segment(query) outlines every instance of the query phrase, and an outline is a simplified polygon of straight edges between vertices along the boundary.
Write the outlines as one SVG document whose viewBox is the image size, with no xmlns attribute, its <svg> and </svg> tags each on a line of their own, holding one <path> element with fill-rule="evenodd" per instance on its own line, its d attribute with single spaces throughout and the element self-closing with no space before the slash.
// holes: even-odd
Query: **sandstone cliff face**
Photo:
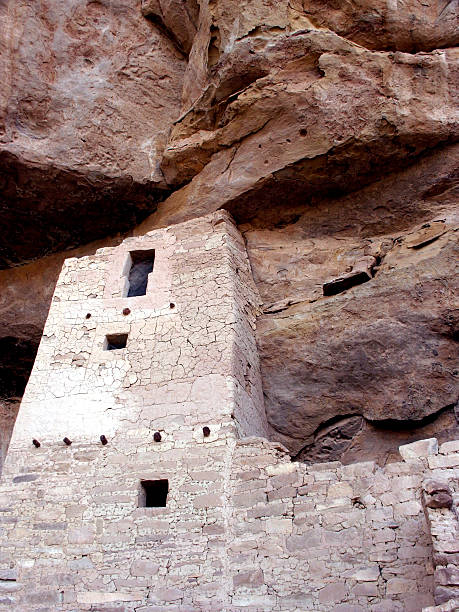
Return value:
<svg viewBox="0 0 459 612">
<path fill-rule="evenodd" d="M 0 10 L 3 19 L 1 104 L 4 231 L 2 249 L 4 265 L 23 263 L 53 250 L 56 254 L 1 273 L 1 337 L 22 344 L 30 362 L 38 342 L 57 273 L 66 254 L 61 249 L 132 228 L 134 234 L 189 219 L 223 207 L 232 213 L 245 237 L 255 278 L 264 304 L 257 324 L 266 408 L 274 439 L 280 440 L 302 461 L 377 457 L 383 462 L 394 458 L 394 450 L 401 442 L 436 435 L 443 441 L 455 435 L 458 394 L 457 216 L 458 104 L 457 2 L 349 3 L 255 0 L 157 0 L 101 2 L 43 0 L 39 3 L 5 2 Z M 5 354 L 4 372 L 16 373 Z M 94 245 L 80 246 L 78 253 L 93 252 Z"/>
<path fill-rule="evenodd" d="M 53 0 L 35 2 L 13 0 L 0 3 L 0 18 L 2 23 L 0 72 L 2 81 L 0 96 L 0 182 L 3 194 L 2 209 L 3 238 L 0 255 L 3 266 L 37 257 L 49 251 L 76 245 L 130 227 L 155 208 L 155 203 L 163 197 L 157 166 L 161 149 L 171 122 L 179 113 L 181 83 L 185 67 L 184 56 L 141 15 L 140 3 L 126 0 L 105 1 Z"/>
</svg>

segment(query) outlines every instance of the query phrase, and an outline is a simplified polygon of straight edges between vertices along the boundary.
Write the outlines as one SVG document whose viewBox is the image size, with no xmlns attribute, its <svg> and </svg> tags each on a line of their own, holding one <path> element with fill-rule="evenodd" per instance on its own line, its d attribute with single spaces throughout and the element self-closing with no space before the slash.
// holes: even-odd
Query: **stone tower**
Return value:
<svg viewBox="0 0 459 612">
<path fill-rule="evenodd" d="M 226 212 L 218 212 L 208 217 L 124 241 L 119 247 L 100 249 L 94 256 L 66 260 L 58 281 L 39 351 L 17 420 L 4 471 L 4 503 L 14 511 L 22 542 L 10 538 L 3 551 L 19 566 L 24 587 L 13 600 L 22 609 L 84 609 L 109 602 L 169 601 L 177 598 L 179 584 L 200 584 L 202 600 L 226 601 L 229 584 L 221 549 L 227 545 L 227 499 L 231 457 L 237 436 L 266 432 L 258 360 L 254 335 L 255 314 L 259 301 L 249 268 L 243 240 Z M 219 541 L 209 549 L 208 540 L 216 533 Z M 156 587 L 146 576 L 158 575 Z"/>
<path fill-rule="evenodd" d="M 19 413 L 7 457 L 0 492 L 0 608 L 21 612 L 94 611 L 117 612 L 330 612 L 450 611 L 459 608 L 457 500 L 459 476 L 459 442 L 420 441 L 400 448 L 403 461 L 382 466 L 369 462 L 347 465 L 336 462 L 307 465 L 291 461 L 286 449 L 268 438 L 254 330 L 259 301 L 242 238 L 227 212 L 219 213 L 127 240 L 117 247 L 100 249 L 94 256 L 67 260 L 60 275 L 37 358 Z"/>
</svg>

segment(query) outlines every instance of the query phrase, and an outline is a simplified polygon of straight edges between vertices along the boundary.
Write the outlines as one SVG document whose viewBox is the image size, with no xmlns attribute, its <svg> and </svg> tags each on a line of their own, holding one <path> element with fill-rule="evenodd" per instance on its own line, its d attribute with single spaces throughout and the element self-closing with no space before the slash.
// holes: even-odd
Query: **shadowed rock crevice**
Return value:
<svg viewBox="0 0 459 612">
<path fill-rule="evenodd" d="M 365 419 L 360 415 L 347 415 L 349 416 L 335 417 L 322 424 L 314 433 L 314 442 L 305 446 L 291 459 L 295 461 L 301 461 L 307 463 L 314 463 L 328 461 L 332 461 L 340 458 L 351 445 L 354 437 L 363 429 Z"/>
<path fill-rule="evenodd" d="M 20 402 L 12 400 L 4 400 L 0 398 L 0 476 L 1 474 L 3 465 L 7 452 L 17 415 L 19 410 Z"/>
<path fill-rule="evenodd" d="M 381 465 L 391 462 L 400 461 L 399 446 L 434 436 L 442 443 L 451 440 L 457 439 L 459 432 L 459 407 L 457 403 L 442 408 L 437 412 L 417 421 L 410 419 L 401 421 L 392 419 L 370 421 L 361 415 L 351 415 L 333 418 L 322 424 L 314 434 L 314 441 L 303 448 L 291 460 L 304 462 L 308 464 L 338 460 L 344 463 L 352 463 L 356 461 L 374 460 Z"/>
<path fill-rule="evenodd" d="M 142 15 L 159 27 L 162 33 L 172 40 L 181 51 L 188 55 L 192 47 L 193 41 L 196 34 L 199 22 L 199 13 L 200 9 L 198 0 L 141 0 L 141 9 Z"/>
<path fill-rule="evenodd" d="M 371 275 L 365 271 L 353 271 L 344 276 L 338 278 L 328 282 L 323 285 L 323 292 L 324 296 L 332 296 L 345 291 L 348 289 L 361 284 L 367 282 L 371 279 Z"/>
<path fill-rule="evenodd" d="M 16 400 L 21 398 L 27 383 L 35 358 L 39 342 L 9 336 L 0 338 L 0 399 Z"/>
<path fill-rule="evenodd" d="M 141 8 L 142 14 L 158 28 L 163 35 L 170 39 L 180 52 L 187 56 L 190 52 L 197 29 L 199 13 L 199 3 L 195 0 L 142 0 Z"/>
<path fill-rule="evenodd" d="M 17 337 L 8 336 L 0 338 L 0 474 L 1 474 L 3 462 L 5 458 L 22 397 L 31 372 L 38 348 L 39 340 L 26 339 Z M 32 334 L 32 329 L 28 330 L 23 328 L 22 333 L 26 337 L 28 331 Z M 42 333 L 38 330 L 38 338 Z"/>
<path fill-rule="evenodd" d="M 408 169 L 437 153 L 448 151 L 452 143 L 447 140 L 436 145 L 418 141 L 420 153 L 406 144 L 399 144 L 396 138 L 384 136 L 370 144 L 351 140 L 334 148 L 324 155 L 299 161 L 260 180 L 235 198 L 228 201 L 224 206 L 242 226 L 248 223 L 257 224 L 260 216 L 261 224 L 266 225 L 266 219 L 275 219 L 276 224 L 288 223 L 293 201 L 301 202 L 303 207 L 308 204 L 314 205 L 322 200 L 338 200 L 344 196 L 360 191 L 364 186 L 371 186 L 403 169 Z"/>
<path fill-rule="evenodd" d="M 1 198 L 0 203 L 2 238 L 0 249 L 0 267 L 7 267 L 35 259 L 48 253 L 71 248 L 104 237 L 131 229 L 156 209 L 158 202 L 167 196 L 167 192 L 147 184 L 136 183 L 128 176 L 111 178 L 99 172 L 79 172 L 61 168 L 28 163 L 14 155 L 3 152 L 0 156 L 0 172 Z"/>
</svg>

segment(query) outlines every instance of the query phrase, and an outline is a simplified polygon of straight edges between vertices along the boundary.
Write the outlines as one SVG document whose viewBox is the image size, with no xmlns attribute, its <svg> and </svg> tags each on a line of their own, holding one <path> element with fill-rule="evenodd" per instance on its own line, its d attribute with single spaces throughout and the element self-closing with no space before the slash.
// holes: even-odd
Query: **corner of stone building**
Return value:
<svg viewBox="0 0 459 612">
<path fill-rule="evenodd" d="M 422 502 L 432 542 L 434 574 L 434 599 L 436 606 L 432 608 L 427 608 L 427 612 L 436 611 L 440 612 L 459 609 L 459 514 L 458 510 L 459 494 L 457 490 L 457 475 L 450 470 L 458 465 L 454 456 L 459 450 L 459 441 L 451 441 L 441 445 L 437 456 L 433 456 L 429 463 L 434 472 L 422 483 Z"/>
</svg>

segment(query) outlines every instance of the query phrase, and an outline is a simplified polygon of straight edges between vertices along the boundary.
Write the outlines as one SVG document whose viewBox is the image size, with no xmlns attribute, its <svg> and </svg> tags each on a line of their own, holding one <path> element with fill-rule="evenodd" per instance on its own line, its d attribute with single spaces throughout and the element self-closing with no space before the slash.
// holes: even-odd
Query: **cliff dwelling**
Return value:
<svg viewBox="0 0 459 612">
<path fill-rule="evenodd" d="M 451 612 L 459 609 L 459 491 L 458 226 L 457 2 L 337 3 L 290 0 L 5 0 L 0 3 L 0 474 L 0 611 L 37 612 Z"/>
<path fill-rule="evenodd" d="M 242 238 L 228 212 L 220 212 L 125 240 L 119 246 L 99 248 L 94 255 L 67 259 L 60 274 L 35 363 L 23 398 L 6 459 L 0 495 L 3 511 L 2 550 L 8 563 L 3 573 L 4 605 L 31 610 L 49 609 L 216 610 L 369 609 L 432 609 L 433 597 L 452 602 L 456 587 L 447 583 L 454 574 L 457 516 L 453 500 L 459 456 L 457 440 L 440 444 L 435 437 L 400 446 L 401 461 L 380 466 L 374 461 L 352 463 L 293 461 L 287 447 L 276 441 L 265 411 L 255 326 L 261 303 Z M 155 263 L 139 296 L 126 292 L 126 262 L 144 261 L 154 247 Z"/>
</svg>

